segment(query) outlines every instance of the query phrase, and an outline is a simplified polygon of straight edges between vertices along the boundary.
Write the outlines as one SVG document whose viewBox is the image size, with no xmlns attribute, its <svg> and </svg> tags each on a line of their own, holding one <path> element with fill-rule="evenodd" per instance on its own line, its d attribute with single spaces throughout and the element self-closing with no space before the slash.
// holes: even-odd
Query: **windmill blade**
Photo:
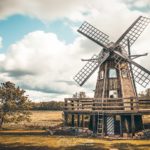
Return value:
<svg viewBox="0 0 150 150">
<path fill-rule="evenodd" d="M 146 17 L 141 16 L 137 18 L 134 22 L 124 33 L 116 42 L 116 43 L 114 44 L 119 45 L 123 48 L 124 48 L 128 45 L 127 40 L 128 39 L 130 39 L 130 46 L 135 42 L 147 26 L 150 22 L 150 18 L 146 18 Z"/>
<path fill-rule="evenodd" d="M 92 60 L 94 61 L 88 61 L 82 69 L 75 75 L 74 80 L 81 86 L 86 82 L 95 71 L 98 67 L 100 65 L 108 58 L 110 53 L 108 51 L 107 53 L 102 51 L 99 55 L 93 55 L 91 59 Z M 93 60 L 96 59 L 98 60 Z"/>
<path fill-rule="evenodd" d="M 134 77 L 134 80 L 139 84 L 145 88 L 150 82 L 150 71 L 143 67 L 137 63 L 133 61 L 131 61 L 131 64 L 133 65 L 131 65 Z"/>
<path fill-rule="evenodd" d="M 113 51 L 113 56 L 115 64 L 116 63 L 115 67 L 117 68 L 119 63 L 122 61 L 126 61 L 132 64 L 131 66 L 132 72 L 133 70 L 134 79 L 136 82 L 145 88 L 150 82 L 150 71 L 140 65 L 132 60 L 133 59 L 130 59 L 124 55 L 123 56 L 120 52 L 116 51 Z"/>
<path fill-rule="evenodd" d="M 80 27 L 78 30 L 78 32 L 82 34 L 88 38 L 95 42 L 104 48 L 107 48 L 107 46 L 109 42 L 108 38 L 109 36 L 96 28 L 91 25 L 87 22 L 85 21 Z"/>
<path fill-rule="evenodd" d="M 135 81 L 139 84 L 145 88 L 150 82 L 150 71 L 140 65 L 127 57 L 126 56 L 121 54 L 120 52 L 114 51 L 113 50 L 113 54 L 112 58 L 114 58 L 114 62 L 116 63 L 115 67 L 117 68 L 119 63 L 122 61 L 126 61 L 130 63 L 131 63 L 131 68 L 133 72 L 134 78 Z"/>
</svg>

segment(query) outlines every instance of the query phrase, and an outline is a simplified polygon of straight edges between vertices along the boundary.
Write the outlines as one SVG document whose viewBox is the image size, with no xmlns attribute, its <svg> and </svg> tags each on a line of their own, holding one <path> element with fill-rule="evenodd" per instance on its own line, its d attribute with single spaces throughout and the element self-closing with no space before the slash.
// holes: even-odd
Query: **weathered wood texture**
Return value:
<svg viewBox="0 0 150 150">
<path fill-rule="evenodd" d="M 117 90 L 118 96 L 119 97 L 124 97 L 135 96 L 133 87 L 130 76 L 129 72 L 128 72 L 126 77 L 124 77 L 122 73 L 124 69 L 125 70 L 129 71 L 129 69 L 127 63 L 125 62 L 120 63 L 120 66 L 116 66 L 116 62 L 115 64 L 114 60 L 110 59 L 111 60 L 108 60 L 100 66 L 98 74 L 96 86 L 95 91 L 95 98 L 99 98 L 103 96 L 104 97 L 106 98 L 110 96 L 109 93 L 110 90 Z M 109 75 L 110 68 L 111 69 L 116 69 L 116 75 L 118 75 L 114 78 L 111 78 Z M 101 94 L 105 93 L 104 94 L 104 95 Z"/>
<path fill-rule="evenodd" d="M 108 111 L 113 112 L 121 110 L 123 113 L 123 111 L 126 112 L 130 111 L 131 112 L 137 111 L 137 112 L 142 110 L 146 112 L 150 112 L 150 99 L 142 99 L 142 98 L 137 101 L 136 102 L 134 97 L 128 97 L 126 98 L 103 98 L 105 99 L 97 98 L 66 98 L 65 101 L 65 105 L 64 110 L 81 111 L 87 111 L 85 110 L 94 111 L 101 111 L 106 112 Z"/>
</svg>

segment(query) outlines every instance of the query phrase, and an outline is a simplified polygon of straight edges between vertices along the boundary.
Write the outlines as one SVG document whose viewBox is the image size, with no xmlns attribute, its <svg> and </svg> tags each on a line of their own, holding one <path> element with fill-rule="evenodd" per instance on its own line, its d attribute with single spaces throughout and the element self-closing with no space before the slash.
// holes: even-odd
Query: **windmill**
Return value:
<svg viewBox="0 0 150 150">
<path fill-rule="evenodd" d="M 146 17 L 140 16 L 133 23 L 120 37 L 115 43 L 109 41 L 109 36 L 96 28 L 87 22 L 85 21 L 77 31 L 103 48 L 97 55 L 95 54 L 89 59 L 82 59 L 87 62 L 84 67 L 75 75 L 74 80 L 81 86 L 90 78 L 95 71 L 99 68 L 96 86 L 95 91 L 95 98 L 102 98 L 103 106 L 108 98 L 121 98 L 134 97 L 136 102 L 138 101 L 138 97 L 135 82 L 139 83 L 142 87 L 146 87 L 150 82 L 150 71 L 145 68 L 133 60 L 142 56 L 146 56 L 147 54 L 132 55 L 130 49 L 130 48 L 139 37 L 144 30 L 148 25 L 150 23 L 150 19 Z M 113 124 L 114 120 L 110 115 L 106 120 L 112 127 L 112 129 L 108 128 L 106 133 L 112 133 L 114 128 Z M 141 115 L 137 115 L 135 119 L 136 119 L 136 127 L 141 121 Z M 132 110 L 131 104 L 130 104 L 128 99 L 124 100 L 125 103 L 126 101 L 127 109 Z M 126 120 L 128 120 L 128 116 L 125 116 Z M 138 106 L 134 108 L 134 109 L 138 109 Z M 108 106 L 107 110 L 111 110 Z M 142 122 L 140 125 L 142 126 Z"/>
</svg>

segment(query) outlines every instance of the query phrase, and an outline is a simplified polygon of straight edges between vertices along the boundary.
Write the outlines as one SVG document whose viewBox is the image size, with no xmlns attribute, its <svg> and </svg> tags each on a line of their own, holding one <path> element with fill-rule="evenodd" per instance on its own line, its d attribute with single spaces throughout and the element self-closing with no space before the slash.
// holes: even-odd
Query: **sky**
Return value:
<svg viewBox="0 0 150 150">
<path fill-rule="evenodd" d="M 114 42 L 118 39 L 121 35 L 131 24 L 137 17 L 141 15 L 146 17 L 150 17 L 150 0 L 91 0 L 43 0 L 1 0 L 0 3 L 0 82 L 12 81 L 18 86 L 26 90 L 26 93 L 32 101 L 38 102 L 39 101 L 62 100 L 66 97 L 71 97 L 76 92 L 85 91 L 88 96 L 93 96 L 93 91 L 95 87 L 97 75 L 97 70 L 92 76 L 82 87 L 78 86 L 73 79 L 74 75 L 82 68 L 85 63 L 80 61 L 83 58 L 89 58 L 94 54 L 98 54 L 102 48 L 77 32 L 77 30 L 84 21 L 87 21 L 91 24 L 105 33 L 109 35 L 109 39 Z M 150 52 L 150 24 L 131 48 L 132 54 Z M 150 70 L 150 53 L 148 56 L 135 60 L 139 63 L 149 70 Z M 139 91 L 146 90 L 137 85 Z"/>
</svg>

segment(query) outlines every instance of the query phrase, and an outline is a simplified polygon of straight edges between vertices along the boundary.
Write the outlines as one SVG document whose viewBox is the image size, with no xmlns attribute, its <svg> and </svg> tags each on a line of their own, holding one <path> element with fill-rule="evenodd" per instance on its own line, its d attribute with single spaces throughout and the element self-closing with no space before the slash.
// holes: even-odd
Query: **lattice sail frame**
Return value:
<svg viewBox="0 0 150 150">
<path fill-rule="evenodd" d="M 148 25 L 150 22 L 150 18 L 146 18 L 146 17 L 141 16 L 139 17 L 135 20 L 135 21 L 124 33 L 116 42 L 116 46 L 118 44 L 123 48 L 127 47 L 128 43 L 129 42 L 127 42 L 129 38 L 130 42 L 130 46 L 133 45 L 133 44 L 138 38 L 144 30 Z"/>
<path fill-rule="evenodd" d="M 150 82 L 150 74 L 144 71 L 140 68 L 139 67 L 134 65 L 133 63 L 132 65 L 131 65 L 134 76 L 134 80 L 143 87 L 145 88 Z"/>
<path fill-rule="evenodd" d="M 114 45 L 114 49 L 112 49 L 116 63 L 116 66 L 114 67 L 117 67 L 119 63 L 123 60 L 125 60 L 131 63 L 131 60 L 125 55 L 124 55 L 117 51 L 115 51 L 116 46 L 121 46 L 122 49 L 125 49 L 126 46 L 128 46 L 128 38 L 130 41 L 130 46 L 134 43 L 144 30 L 150 22 L 150 19 L 142 16 L 139 16 L 134 22 L 124 33 L 116 42 Z M 109 36 L 97 29 L 91 25 L 87 22 L 84 22 L 78 30 L 78 32 L 79 32 L 96 43 L 103 47 L 103 48 L 108 50 L 109 44 L 110 43 L 108 39 Z M 86 81 L 93 73 L 97 68 L 99 64 L 103 64 L 100 62 L 89 61 L 79 72 L 74 78 L 74 79 L 81 87 Z M 135 62 L 132 61 L 133 71 L 133 73 L 135 77 L 135 81 L 144 87 L 146 87 L 150 81 L 149 77 L 150 73 L 149 71 Z M 91 60 L 99 57 L 96 55 L 94 55 L 91 59 Z M 138 73 L 140 74 L 136 74 L 136 70 Z M 107 58 L 106 56 L 106 58 L 105 61 Z M 134 69 L 137 68 L 139 69 Z M 93 70 L 92 68 L 93 66 Z M 82 74 L 83 72 L 83 76 Z"/>
<path fill-rule="evenodd" d="M 95 71 L 99 66 L 100 65 L 109 57 L 110 53 L 108 52 L 106 53 L 102 51 L 99 55 L 93 55 L 91 59 L 92 60 L 94 61 L 88 61 L 82 69 L 75 75 L 74 79 L 81 87 L 88 79 Z"/>
<path fill-rule="evenodd" d="M 92 26 L 92 25 L 85 21 L 80 27 L 78 30 L 78 32 L 82 34 L 88 38 L 95 42 L 103 47 L 107 48 L 106 47 L 106 45 L 110 44 L 109 43 L 109 36 L 96 28 Z"/>
</svg>

